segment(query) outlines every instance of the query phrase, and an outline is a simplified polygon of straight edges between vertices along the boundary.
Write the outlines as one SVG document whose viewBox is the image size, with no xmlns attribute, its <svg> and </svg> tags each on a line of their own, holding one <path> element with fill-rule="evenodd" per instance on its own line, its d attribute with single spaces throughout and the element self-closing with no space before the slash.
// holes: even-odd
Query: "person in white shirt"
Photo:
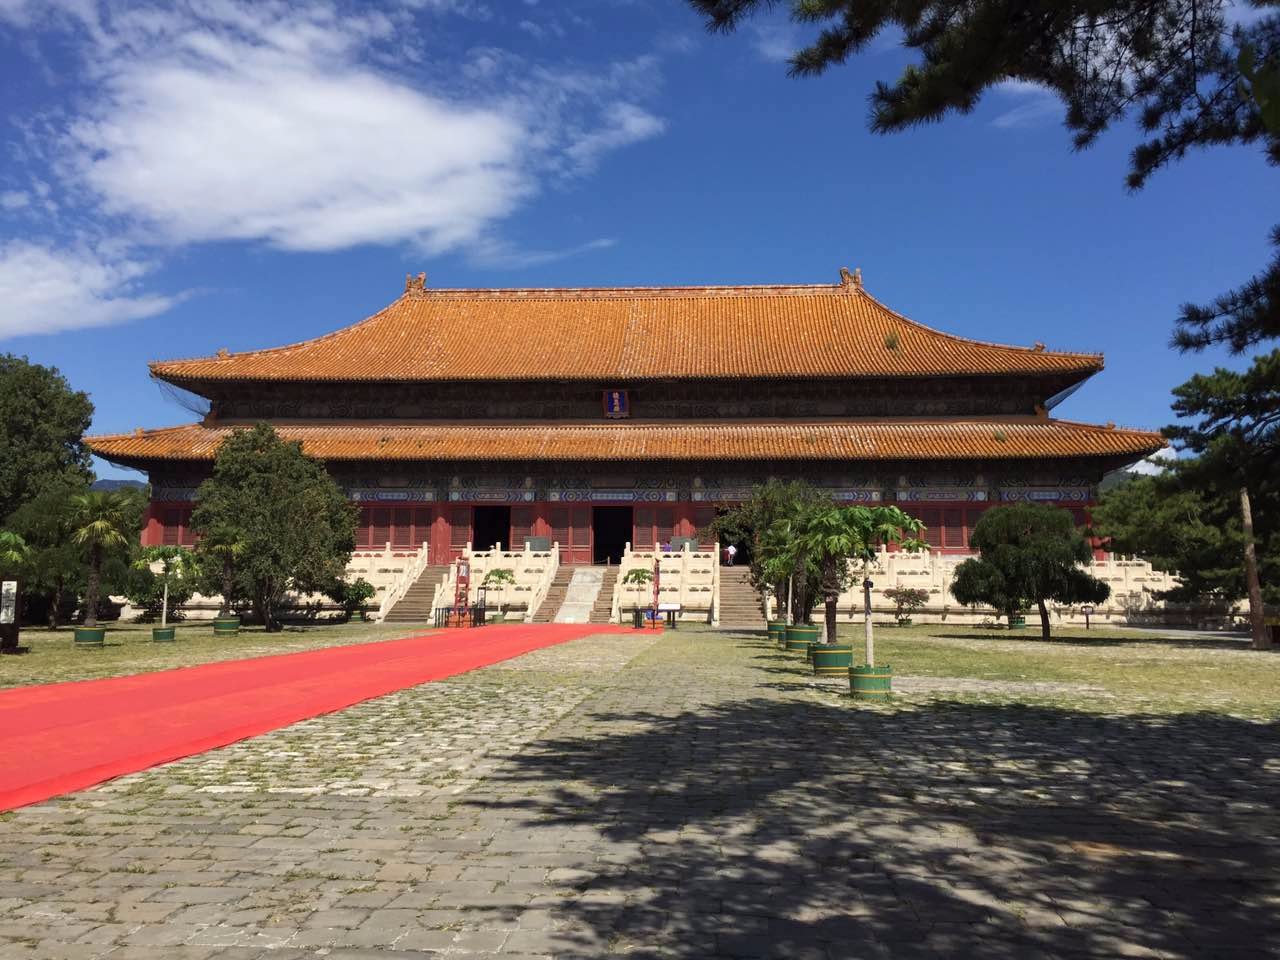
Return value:
<svg viewBox="0 0 1280 960">
<path fill-rule="evenodd" d="M 736 545 L 730 544 L 725 551 L 727 559 L 727 566 L 733 566 L 737 551 Z"/>
</svg>

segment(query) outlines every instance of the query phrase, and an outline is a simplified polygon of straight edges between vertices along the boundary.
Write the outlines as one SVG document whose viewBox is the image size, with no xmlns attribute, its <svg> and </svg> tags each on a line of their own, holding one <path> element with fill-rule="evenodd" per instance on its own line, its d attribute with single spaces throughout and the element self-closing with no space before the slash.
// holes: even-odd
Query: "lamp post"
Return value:
<svg viewBox="0 0 1280 960">
<path fill-rule="evenodd" d="M 864 623 L 866 662 L 868 666 L 874 666 L 874 644 L 871 599 L 871 591 L 873 587 L 873 581 L 867 576 L 862 583 L 864 595 Z"/>
</svg>

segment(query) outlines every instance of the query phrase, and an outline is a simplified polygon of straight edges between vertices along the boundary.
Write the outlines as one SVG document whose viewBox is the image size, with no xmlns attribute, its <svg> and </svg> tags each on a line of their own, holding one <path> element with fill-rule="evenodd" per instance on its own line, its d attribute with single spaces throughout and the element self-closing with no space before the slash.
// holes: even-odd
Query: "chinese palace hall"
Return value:
<svg viewBox="0 0 1280 960">
<path fill-rule="evenodd" d="M 696 533 L 723 507 L 747 498 L 753 486 L 770 478 L 803 478 L 846 504 L 897 504 L 927 523 L 929 543 L 942 552 L 963 552 L 978 515 L 995 504 L 1029 500 L 1068 507 L 1082 523 L 1103 474 L 1161 449 L 1158 433 L 1055 419 L 1052 408 L 1104 366 L 1101 355 L 987 343 L 940 332 L 896 313 L 865 291 L 859 274 L 843 270 L 834 284 L 583 289 L 432 289 L 423 275 L 408 279 L 402 295 L 375 315 L 330 334 L 284 347 L 151 364 L 152 377 L 208 399 L 209 411 L 199 423 L 91 438 L 96 455 L 149 473 L 153 496 L 143 542 L 187 544 L 195 488 L 210 471 L 220 442 L 235 430 L 264 420 L 323 463 L 360 509 L 359 548 L 428 546 L 439 563 L 466 547 L 520 549 L 530 536 L 559 542 L 562 563 L 617 562 L 627 542 L 640 550 Z"/>
</svg>

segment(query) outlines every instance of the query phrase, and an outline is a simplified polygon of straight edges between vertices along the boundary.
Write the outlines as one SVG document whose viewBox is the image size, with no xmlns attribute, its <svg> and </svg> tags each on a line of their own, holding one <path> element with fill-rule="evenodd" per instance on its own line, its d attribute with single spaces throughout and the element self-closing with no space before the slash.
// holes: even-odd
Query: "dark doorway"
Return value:
<svg viewBox="0 0 1280 960">
<path fill-rule="evenodd" d="M 625 546 L 630 540 L 632 533 L 632 507 L 594 507 L 592 517 L 593 541 L 593 562 L 618 564 L 621 560 Z"/>
<path fill-rule="evenodd" d="M 504 550 L 508 549 L 510 542 L 511 508 L 503 506 L 476 506 L 473 512 L 473 549 L 477 551 L 488 551 L 497 543 Z"/>
</svg>

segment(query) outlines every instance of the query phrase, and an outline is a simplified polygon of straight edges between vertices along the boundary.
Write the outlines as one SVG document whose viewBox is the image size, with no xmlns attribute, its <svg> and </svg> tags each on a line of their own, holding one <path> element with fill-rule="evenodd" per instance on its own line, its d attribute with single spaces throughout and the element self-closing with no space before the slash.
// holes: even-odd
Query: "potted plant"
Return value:
<svg viewBox="0 0 1280 960">
<path fill-rule="evenodd" d="M 369 582 L 362 578 L 358 578 L 354 581 L 344 585 L 342 593 L 342 602 L 349 620 L 364 621 L 366 614 L 367 603 L 376 595 L 376 590 Z"/>
<path fill-rule="evenodd" d="M 647 586 L 653 582 L 654 576 L 651 570 L 642 567 L 633 569 L 627 572 L 622 579 L 622 583 L 636 595 L 636 600 L 633 606 L 633 626 L 637 628 L 643 627 L 643 617 L 642 610 L 646 607 L 643 603 L 646 593 Z"/>
<path fill-rule="evenodd" d="M 516 584 L 516 579 L 514 570 L 507 568 L 496 568 L 487 572 L 480 585 L 487 591 L 496 588 L 501 592 L 502 599 L 499 603 L 499 620 L 505 619 L 506 607 L 506 586 Z"/>
<path fill-rule="evenodd" d="M 884 596 L 895 603 L 896 607 L 895 615 L 898 626 L 903 627 L 909 627 L 912 623 L 911 613 L 924 607 L 928 601 L 929 592 L 922 588 L 912 588 L 899 585 L 884 591 Z"/>
<path fill-rule="evenodd" d="M 160 564 L 158 576 L 162 584 L 162 594 L 160 614 L 161 620 L 160 626 L 152 629 L 153 642 L 173 642 L 176 638 L 176 629 L 168 625 L 168 615 L 171 585 L 176 585 L 188 580 L 191 574 L 190 554 L 186 549 L 174 546 L 158 546 L 143 549 L 135 561 L 135 567 L 150 573 L 153 565 Z"/>
<path fill-rule="evenodd" d="M 1009 629 L 1021 629 L 1026 627 L 1026 608 L 1011 610 L 1008 615 Z"/>
<path fill-rule="evenodd" d="M 215 636 L 234 636 L 238 634 L 240 619 L 232 610 L 232 598 L 234 586 L 235 563 L 245 553 L 245 543 L 239 531 L 229 526 L 220 526 L 208 531 L 197 544 L 197 553 L 213 565 L 220 583 L 222 602 L 213 622 Z"/>
<path fill-rule="evenodd" d="M 77 645 L 101 647 L 104 643 L 106 628 L 98 623 L 97 615 L 101 592 L 102 568 L 109 556 L 128 547 L 129 539 L 125 532 L 129 526 L 127 515 L 127 500 L 115 492 L 93 491 L 73 497 L 72 504 L 73 528 L 71 540 L 83 550 L 87 568 L 87 579 L 83 625 L 75 628 L 74 640 Z"/>
</svg>

